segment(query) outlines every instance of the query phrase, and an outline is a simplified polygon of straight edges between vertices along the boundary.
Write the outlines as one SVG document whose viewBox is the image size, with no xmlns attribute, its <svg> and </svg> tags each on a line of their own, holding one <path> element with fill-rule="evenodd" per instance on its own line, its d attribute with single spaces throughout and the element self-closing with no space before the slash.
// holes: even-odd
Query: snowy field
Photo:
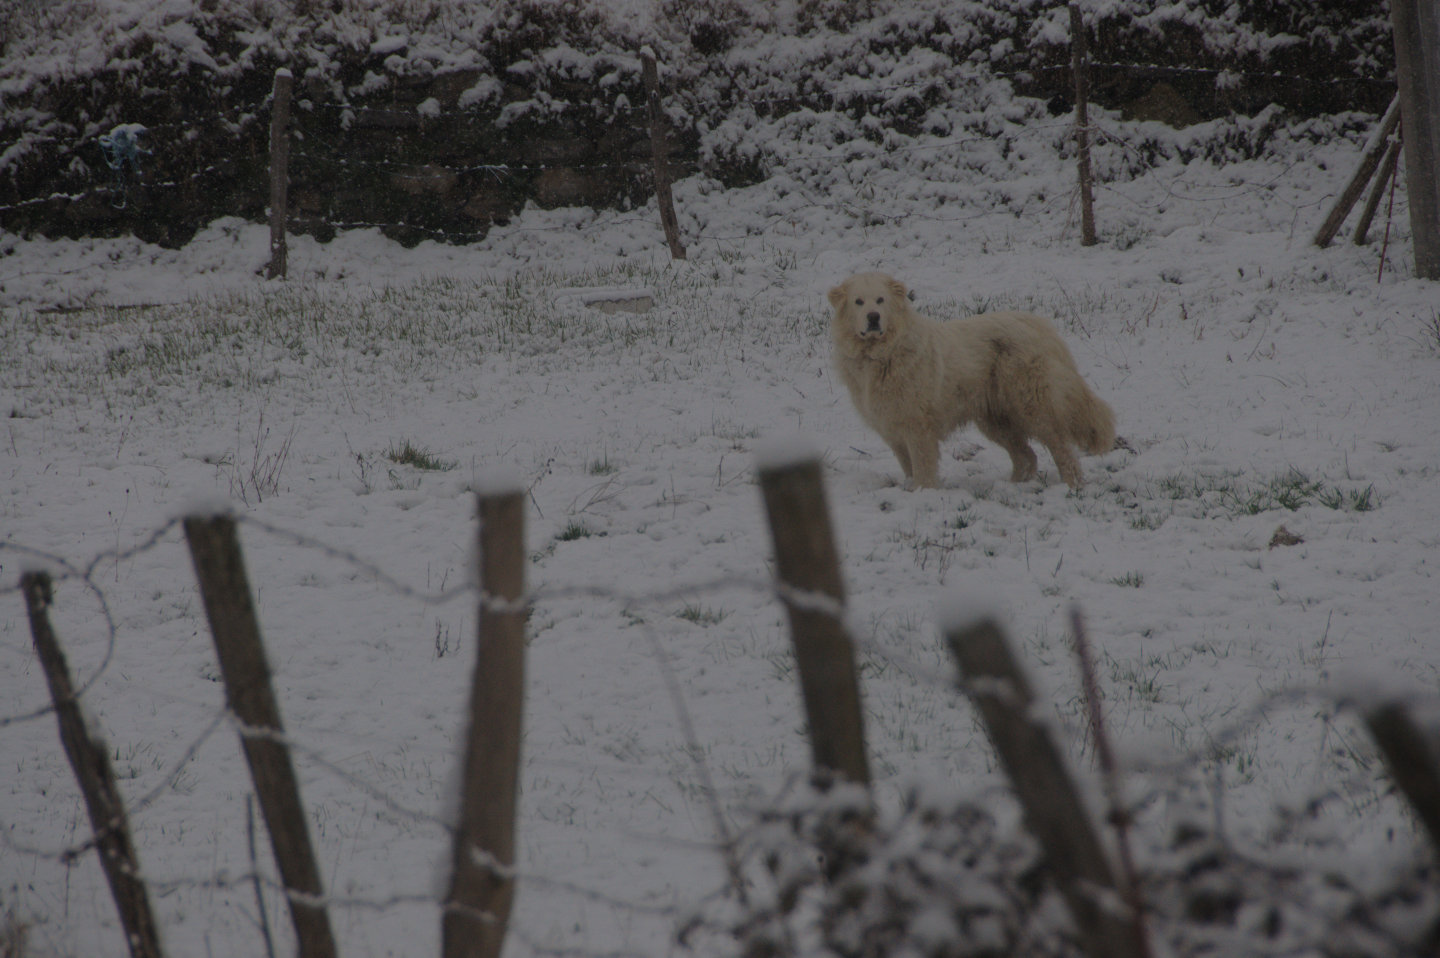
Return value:
<svg viewBox="0 0 1440 958">
<path fill-rule="evenodd" d="M 343 955 L 435 955 L 449 838 L 444 826 L 474 651 L 473 483 L 505 470 L 526 482 L 531 619 L 519 837 L 519 889 L 508 954 L 661 955 L 679 952 L 674 930 L 725 882 L 714 819 L 653 648 L 663 646 L 732 831 L 803 779 L 809 758 L 783 611 L 767 590 L 769 542 L 754 476 L 756 446 L 798 432 L 821 449 L 857 642 L 876 795 L 889 807 L 913 784 L 992 797 L 1002 778 L 934 627 L 936 603 L 961 590 L 1001 609 L 1085 776 L 1093 774 L 1067 629 L 1072 603 L 1090 624 L 1110 726 L 1141 812 L 1141 864 L 1161 859 L 1174 826 L 1195 810 L 1224 845 L 1342 871 L 1357 885 L 1376 889 L 1423 854 L 1423 843 L 1345 699 L 1377 685 L 1433 696 L 1440 690 L 1436 561 L 1440 524 L 1440 291 L 1412 277 L 1402 190 L 1381 277 L 1378 245 L 1315 250 L 1308 240 L 1358 158 L 1358 138 L 1283 140 L 1264 158 L 1221 166 L 1171 159 L 1131 176 L 1122 146 L 1101 146 L 1100 246 L 1083 250 L 1067 220 L 1074 171 L 1055 154 L 1063 124 L 1014 126 L 1015 154 L 953 169 L 946 151 L 855 155 L 740 191 L 693 178 L 676 186 L 690 260 L 669 263 L 654 212 L 529 211 L 476 246 L 402 248 L 371 232 L 292 242 L 289 281 L 265 282 L 265 228 L 218 221 L 178 252 L 127 241 L 0 240 L 0 710 L 0 906 L 30 925 L 30 955 L 107 958 L 127 953 L 95 855 L 65 856 L 90 830 L 58 740 L 16 582 L 27 567 L 57 572 L 55 621 L 94 723 L 110 743 L 169 954 L 221 958 L 264 955 L 245 829 L 248 784 L 177 516 L 226 507 L 235 511 Z M 1015 306 L 1055 316 L 1090 383 L 1115 407 L 1125 448 L 1084 462 L 1088 485 L 1072 494 L 1042 451 L 1042 481 L 1011 485 L 1005 453 L 967 431 L 943 447 L 940 490 L 907 492 L 887 448 L 863 428 L 828 363 L 826 289 L 852 271 L 893 271 L 937 318 Z M 587 303 L 596 288 L 649 295 L 648 312 L 602 311 Z M 280 954 L 291 953 L 288 921 L 272 885 L 264 899 Z M 699 954 L 724 954 L 723 935 L 698 935 Z"/>
</svg>

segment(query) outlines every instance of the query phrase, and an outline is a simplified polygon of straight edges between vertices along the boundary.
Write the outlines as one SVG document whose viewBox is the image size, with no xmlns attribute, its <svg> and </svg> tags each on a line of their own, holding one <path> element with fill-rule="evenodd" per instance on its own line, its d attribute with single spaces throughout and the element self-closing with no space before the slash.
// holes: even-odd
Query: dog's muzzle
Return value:
<svg viewBox="0 0 1440 958">
<path fill-rule="evenodd" d="M 864 335 L 868 336 L 873 335 L 878 336 L 882 334 L 881 321 L 881 314 L 877 311 L 871 311 L 866 316 L 866 326 L 864 330 Z"/>
</svg>

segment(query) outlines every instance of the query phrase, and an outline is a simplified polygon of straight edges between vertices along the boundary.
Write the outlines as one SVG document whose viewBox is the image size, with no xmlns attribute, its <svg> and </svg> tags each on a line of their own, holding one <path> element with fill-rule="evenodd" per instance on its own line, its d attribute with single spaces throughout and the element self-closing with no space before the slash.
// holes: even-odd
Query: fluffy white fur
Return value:
<svg viewBox="0 0 1440 958">
<path fill-rule="evenodd" d="M 915 486 L 938 486 L 939 443 L 970 421 L 1011 455 L 1014 482 L 1036 477 L 1038 460 L 1028 441 L 1038 440 L 1052 455 L 1061 478 L 1074 489 L 1083 484 L 1076 448 L 1096 455 L 1114 448 L 1114 411 L 1085 384 L 1069 351 L 1049 320 L 1024 312 L 994 312 L 941 323 L 913 311 L 905 284 L 880 272 L 852 276 L 828 292 L 833 312 L 834 363 L 862 418 L 892 449 L 905 475 Z"/>
</svg>

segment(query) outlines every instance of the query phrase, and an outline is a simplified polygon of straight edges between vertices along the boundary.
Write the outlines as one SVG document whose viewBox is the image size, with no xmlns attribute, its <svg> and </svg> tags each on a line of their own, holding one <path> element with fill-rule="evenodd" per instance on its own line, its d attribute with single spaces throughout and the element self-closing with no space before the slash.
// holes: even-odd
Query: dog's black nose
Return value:
<svg viewBox="0 0 1440 958">
<path fill-rule="evenodd" d="M 867 314 L 866 318 L 868 323 L 867 330 L 872 331 L 878 331 L 880 328 L 880 323 L 881 317 L 878 311 L 872 311 Z"/>
</svg>

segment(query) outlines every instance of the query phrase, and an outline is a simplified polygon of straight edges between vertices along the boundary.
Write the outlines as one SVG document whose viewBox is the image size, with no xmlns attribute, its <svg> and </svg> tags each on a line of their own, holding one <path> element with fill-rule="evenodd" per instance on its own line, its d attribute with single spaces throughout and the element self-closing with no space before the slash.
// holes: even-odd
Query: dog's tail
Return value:
<svg viewBox="0 0 1440 958">
<path fill-rule="evenodd" d="M 1076 445 L 1089 454 L 1097 455 L 1112 451 L 1116 441 L 1114 410 L 1081 380 L 1068 410 L 1068 416 L 1071 435 Z"/>
</svg>

